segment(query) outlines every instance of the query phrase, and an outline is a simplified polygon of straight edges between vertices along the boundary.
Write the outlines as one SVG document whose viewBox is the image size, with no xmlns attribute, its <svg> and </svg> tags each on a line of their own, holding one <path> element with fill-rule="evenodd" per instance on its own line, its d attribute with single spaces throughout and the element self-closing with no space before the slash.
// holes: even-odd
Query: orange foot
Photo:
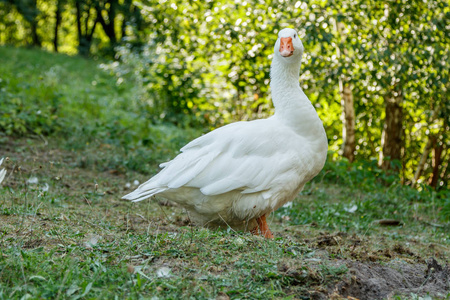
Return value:
<svg viewBox="0 0 450 300">
<path fill-rule="evenodd" d="M 251 233 L 255 235 L 258 235 L 260 230 L 260 234 L 266 238 L 274 238 L 274 236 L 270 230 L 266 220 L 266 216 L 264 215 L 262 216 L 257 218 L 256 220 L 258 224 L 258 226 L 251 230 Z"/>
</svg>

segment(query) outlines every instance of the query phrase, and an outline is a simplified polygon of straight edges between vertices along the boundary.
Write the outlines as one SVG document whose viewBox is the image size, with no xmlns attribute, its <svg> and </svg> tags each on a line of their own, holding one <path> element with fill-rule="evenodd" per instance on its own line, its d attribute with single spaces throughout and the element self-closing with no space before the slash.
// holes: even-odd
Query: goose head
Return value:
<svg viewBox="0 0 450 300">
<path fill-rule="evenodd" d="M 300 39 L 296 30 L 290 28 L 286 28 L 279 31 L 277 41 L 275 45 L 274 50 L 275 55 L 287 61 L 294 60 L 298 60 L 302 56 L 304 49 L 303 45 Z"/>
</svg>

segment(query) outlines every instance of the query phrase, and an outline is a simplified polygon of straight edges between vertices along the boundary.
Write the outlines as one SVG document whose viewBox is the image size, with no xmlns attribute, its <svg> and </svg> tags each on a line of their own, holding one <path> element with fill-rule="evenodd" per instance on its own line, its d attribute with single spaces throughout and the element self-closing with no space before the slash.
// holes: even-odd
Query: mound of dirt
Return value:
<svg viewBox="0 0 450 300">
<path fill-rule="evenodd" d="M 418 295 L 429 295 L 435 297 L 446 297 L 450 292 L 450 265 L 442 266 L 433 258 L 431 258 L 427 261 L 427 265 L 423 264 L 409 264 L 400 260 L 394 260 L 386 264 L 372 263 L 365 263 L 354 261 L 344 261 L 349 269 L 347 279 L 335 285 L 331 292 L 326 298 L 335 298 L 380 299 L 392 298 L 395 295 L 409 295 L 412 293 Z M 321 298 L 325 295 L 320 295 L 316 298 Z"/>
</svg>

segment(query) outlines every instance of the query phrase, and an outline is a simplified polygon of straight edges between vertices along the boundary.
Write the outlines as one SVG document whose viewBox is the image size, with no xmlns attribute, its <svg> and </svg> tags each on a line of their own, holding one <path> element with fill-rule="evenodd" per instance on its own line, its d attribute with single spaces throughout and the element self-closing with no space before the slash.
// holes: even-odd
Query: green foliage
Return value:
<svg viewBox="0 0 450 300">
<path fill-rule="evenodd" d="M 169 160 L 185 144 L 202 133 L 197 129 L 180 129 L 170 124 L 163 124 L 153 118 L 142 107 L 141 94 L 131 86 L 131 82 L 117 82 L 115 78 L 103 71 L 89 60 L 52 54 L 41 51 L 0 47 L 0 100 L 0 129 L 4 134 L 12 136 L 40 135 L 44 140 L 46 135 L 56 139 L 59 135 L 66 137 L 60 147 L 85 154 L 78 156 L 77 165 L 81 167 L 94 167 L 100 171 L 111 170 L 122 172 L 133 170 L 148 174 L 155 171 L 159 163 Z M 113 155 L 100 155 L 110 151 L 114 149 Z"/>
<path fill-rule="evenodd" d="M 440 212 L 440 214 L 444 220 L 445 221 L 449 222 L 450 220 L 450 196 L 449 198 L 447 194 L 447 199 L 445 200 L 442 208 Z"/>
<path fill-rule="evenodd" d="M 396 174 L 386 173 L 380 169 L 375 161 L 359 161 L 351 164 L 345 159 L 332 160 L 333 153 L 330 153 L 329 158 L 323 170 L 304 190 L 302 194 L 313 199 L 309 204 L 309 209 L 301 209 L 294 204 L 294 209 L 289 208 L 280 212 L 281 215 L 288 214 L 295 224 L 307 224 L 312 222 L 342 231 L 350 231 L 356 228 L 364 230 L 373 225 L 374 220 L 398 218 L 396 219 L 405 220 L 412 214 L 417 214 L 418 210 L 425 211 L 438 217 L 435 221 L 439 221 L 449 224 L 449 207 L 450 191 L 445 189 L 436 191 L 425 185 L 421 186 L 420 191 L 401 184 Z M 316 185 L 323 182 L 348 187 L 348 194 L 342 193 L 333 201 L 329 201 L 329 197 L 323 189 L 317 189 Z M 355 195 L 351 190 L 357 190 L 360 195 Z M 298 205 L 305 207 L 303 203 L 299 202 Z M 349 202 L 349 197 L 353 198 Z"/>
<path fill-rule="evenodd" d="M 27 97 L 14 92 L 15 81 L 9 78 L 3 100 L 11 114 L 1 125 L 11 133 L 34 132 L 48 134 L 66 128 L 65 121 L 73 113 L 67 109 L 89 109 L 87 115 L 97 119 L 101 127 L 140 128 L 132 131 L 147 132 L 142 129 L 161 122 L 183 127 L 210 128 L 236 121 L 266 117 L 273 113 L 269 88 L 269 72 L 274 36 L 282 26 L 297 28 L 305 46 L 305 52 L 300 80 L 302 87 L 316 107 L 325 125 L 331 150 L 339 154 L 343 143 L 342 130 L 340 85 L 350 86 L 356 115 L 356 160 L 367 161 L 378 159 L 378 163 L 389 160 L 384 150 L 391 147 L 401 150 L 400 161 L 394 162 L 400 171 L 399 178 L 405 184 L 429 184 L 437 188 L 447 188 L 450 181 L 448 158 L 450 146 L 449 128 L 450 118 L 449 84 L 450 38 L 447 21 L 450 16 L 450 7 L 446 1 L 412 2 L 404 0 L 390 3 L 367 1 L 265 1 L 142 1 L 120 0 L 39 1 L 0 1 L 0 24 L 5 30 L 0 32 L 0 43 L 41 45 L 47 49 L 53 49 L 52 39 L 60 32 L 59 50 L 68 53 L 90 54 L 117 59 L 111 63 L 104 62 L 103 66 L 117 78 L 113 86 L 111 77 L 104 82 L 127 101 L 90 101 L 104 96 L 88 94 L 77 108 L 65 99 L 65 93 L 45 82 L 39 87 L 46 96 L 38 95 L 31 90 Z M 402 113 L 398 128 L 401 132 L 401 142 L 382 145 L 383 134 L 395 130 L 386 121 L 386 104 L 396 98 Z M 132 125 L 118 109 L 130 109 L 145 127 Z M 58 25 L 54 17 L 59 6 L 63 24 Z M 104 113 L 106 106 L 111 106 L 114 116 Z M 131 139 L 135 143 L 144 138 L 139 134 Z M 40 117 L 32 114 L 32 110 L 41 111 Z M 89 86 L 96 93 L 101 88 Z M 429 141 L 431 151 L 425 151 Z M 25 98 L 34 100 L 31 105 Z"/>
<path fill-rule="evenodd" d="M 450 8 L 442 1 L 432 2 L 428 8 L 424 3 L 381 4 L 363 1 L 358 6 L 348 1 L 340 2 L 294 3 L 273 1 L 269 3 L 251 1 L 236 5 L 230 2 L 206 4 L 173 2 L 139 4 L 143 11 L 143 17 L 149 21 L 149 41 L 143 48 L 137 49 L 131 44 L 119 50 L 120 63 L 114 63 L 111 69 L 121 78 L 123 73 L 132 74 L 150 100 L 147 109 L 151 116 L 179 124 L 211 124 L 215 126 L 237 120 L 267 117 L 272 111 L 268 86 L 270 61 L 274 35 L 280 27 L 289 26 L 299 29 L 306 50 L 301 79 L 301 85 L 317 108 L 326 128 L 331 150 L 339 152 L 342 144 L 340 110 L 339 82 L 351 85 L 355 101 L 356 123 L 356 160 L 376 160 L 383 150 L 381 143 L 384 128 L 385 104 L 392 95 L 402 95 L 404 146 L 402 161 L 390 163 L 403 170 L 400 175 L 403 182 L 407 183 L 413 178 L 428 138 L 436 138 L 439 145 L 449 149 L 447 100 L 448 88 L 448 31 L 443 30 Z M 445 163 L 440 169 L 426 168 L 423 178 L 442 177 L 437 186 L 448 186 L 447 167 Z M 224 14 L 228 9 L 233 9 L 233 15 Z M 398 17 L 400 13 L 408 17 Z"/>
<path fill-rule="evenodd" d="M 20 73 L 8 76 L 6 62 L 1 66 L 3 75 L 0 79 L 0 88 L 2 92 L 0 95 L 0 127 L 4 130 L 7 135 L 22 135 L 27 133 L 42 134 L 47 135 L 57 131 L 61 130 L 62 124 L 59 118 L 61 105 L 61 95 L 56 88 L 57 80 L 54 68 L 42 73 L 33 67 L 28 68 L 28 74 Z M 27 76 L 31 73 L 39 73 L 34 82 L 29 82 Z M 13 66 L 21 68 L 25 67 L 18 63 Z"/>
</svg>

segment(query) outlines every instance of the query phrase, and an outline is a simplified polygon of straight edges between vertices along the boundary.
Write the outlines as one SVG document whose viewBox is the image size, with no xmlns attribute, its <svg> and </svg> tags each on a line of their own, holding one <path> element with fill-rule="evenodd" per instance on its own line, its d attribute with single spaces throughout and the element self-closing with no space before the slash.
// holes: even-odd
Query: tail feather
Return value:
<svg viewBox="0 0 450 300">
<path fill-rule="evenodd" d="M 168 189 L 169 188 L 163 187 L 154 187 L 156 188 L 146 189 L 141 189 L 139 188 L 132 192 L 122 197 L 122 199 L 126 199 L 135 202 L 141 201 L 151 197 Z"/>
</svg>

